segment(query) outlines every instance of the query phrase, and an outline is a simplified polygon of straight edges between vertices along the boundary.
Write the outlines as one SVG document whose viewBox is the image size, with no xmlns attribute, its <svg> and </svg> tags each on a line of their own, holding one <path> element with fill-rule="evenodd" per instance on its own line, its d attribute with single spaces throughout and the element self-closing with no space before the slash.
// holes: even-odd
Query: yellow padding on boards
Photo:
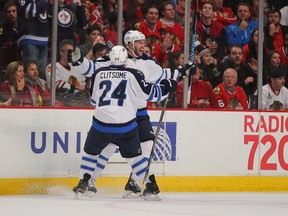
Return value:
<svg viewBox="0 0 288 216">
<path fill-rule="evenodd" d="M 157 176 L 156 180 L 162 192 L 281 192 L 288 191 L 288 176 L 260 176 L 262 177 L 254 176 L 203 176 L 171 176 L 169 177 Z M 34 194 L 46 194 L 67 191 L 71 191 L 74 186 L 78 184 L 78 178 L 5 178 L 0 179 L 0 195 Z M 128 178 L 129 177 L 103 177 L 98 179 L 96 184 L 99 191 L 115 192 L 119 192 L 123 191 Z"/>
</svg>

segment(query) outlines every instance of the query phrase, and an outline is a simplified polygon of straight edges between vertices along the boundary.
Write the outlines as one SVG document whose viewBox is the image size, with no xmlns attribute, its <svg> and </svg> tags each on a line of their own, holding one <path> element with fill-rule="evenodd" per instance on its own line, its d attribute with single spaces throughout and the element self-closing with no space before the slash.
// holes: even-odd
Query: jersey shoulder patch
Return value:
<svg viewBox="0 0 288 216">
<path fill-rule="evenodd" d="M 217 87 L 216 88 L 215 87 L 213 91 L 215 95 L 216 93 L 216 95 L 220 93 L 220 89 L 221 88 Z"/>
<path fill-rule="evenodd" d="M 136 30 L 139 29 L 140 25 L 139 21 L 138 23 L 135 24 L 134 27 Z"/>
</svg>

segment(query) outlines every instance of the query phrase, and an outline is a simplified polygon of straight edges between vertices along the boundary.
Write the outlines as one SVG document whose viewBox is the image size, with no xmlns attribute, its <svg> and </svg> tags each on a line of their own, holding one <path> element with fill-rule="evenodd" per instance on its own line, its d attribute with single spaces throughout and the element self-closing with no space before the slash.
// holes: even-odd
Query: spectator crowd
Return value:
<svg viewBox="0 0 288 216">
<path fill-rule="evenodd" d="M 198 0 L 195 51 L 194 61 L 198 67 L 191 69 L 188 79 L 188 99 L 187 103 L 189 108 L 230 109 L 246 110 L 251 109 L 257 109 L 257 96 L 258 74 L 262 72 L 262 108 L 269 110 L 288 110 L 288 82 L 286 78 L 288 71 L 288 1 L 274 0 L 264 0 L 264 15 L 258 18 L 259 0 Z M 9 0 L 0 6 L 0 106 L 49 106 L 51 102 L 51 44 L 53 0 Z M 97 61 L 108 53 L 111 48 L 117 44 L 117 0 L 58 0 L 57 29 L 57 60 L 55 73 L 56 106 L 90 107 L 89 96 L 90 80 L 76 73 L 69 64 L 67 57 L 68 50 L 79 47 L 82 55 L 89 59 Z M 173 70 L 184 64 L 184 38 L 185 0 L 123 0 L 123 18 L 122 23 L 123 35 L 129 30 L 137 30 L 145 34 L 146 40 L 144 52 L 163 68 L 169 68 Z M 176 93 L 170 96 L 169 107 L 183 107 L 184 80 L 180 76 Z M 263 72 L 258 70 L 258 45 L 263 46 Z M 191 7 L 189 11 L 190 23 L 190 29 L 194 25 L 195 1 L 191 0 Z M 258 37 L 260 31 L 264 35 L 263 44 L 259 44 Z M 264 22 L 264 29 L 259 29 L 258 22 L 262 18 Z M 161 104 L 152 104 L 152 107 L 161 106 Z"/>
</svg>

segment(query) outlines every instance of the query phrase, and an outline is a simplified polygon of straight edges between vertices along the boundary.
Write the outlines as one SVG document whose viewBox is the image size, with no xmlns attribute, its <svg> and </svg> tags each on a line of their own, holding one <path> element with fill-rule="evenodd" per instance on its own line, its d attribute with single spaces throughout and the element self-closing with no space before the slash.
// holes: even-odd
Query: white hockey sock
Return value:
<svg viewBox="0 0 288 216">
<path fill-rule="evenodd" d="M 147 169 L 148 162 L 148 158 L 144 157 L 141 155 L 133 158 L 126 158 L 127 161 L 132 168 L 132 176 L 134 176 L 134 178 L 133 178 L 136 182 L 141 181 L 143 181 L 145 173 Z"/>
<path fill-rule="evenodd" d="M 153 140 L 147 140 L 149 141 L 142 142 L 140 143 L 141 147 L 142 155 L 147 158 L 150 158 L 150 156 L 153 144 Z"/>
<path fill-rule="evenodd" d="M 147 140 L 149 141 L 141 142 L 141 146 L 142 154 L 144 157 L 149 159 L 150 157 L 151 151 L 153 144 L 153 140 Z M 137 178 L 138 179 L 139 179 L 136 174 L 132 172 L 132 176 L 131 177 L 134 181 L 138 182 Z M 154 174 L 149 171 L 149 175 L 148 176 L 152 174 Z M 148 162 L 147 163 L 148 165 Z"/>
<path fill-rule="evenodd" d="M 82 179 L 84 174 L 87 173 L 91 175 L 91 178 L 95 169 L 95 167 L 97 163 L 97 155 L 91 155 L 84 152 L 84 153 L 81 160 L 80 171 L 80 178 Z"/>
<path fill-rule="evenodd" d="M 101 175 L 109 160 L 109 159 L 113 154 L 117 148 L 118 147 L 114 144 L 109 144 L 104 148 L 100 154 L 99 156 L 98 154 L 97 163 L 95 169 L 95 171 L 93 173 L 92 178 L 95 179 L 99 178 Z"/>
</svg>

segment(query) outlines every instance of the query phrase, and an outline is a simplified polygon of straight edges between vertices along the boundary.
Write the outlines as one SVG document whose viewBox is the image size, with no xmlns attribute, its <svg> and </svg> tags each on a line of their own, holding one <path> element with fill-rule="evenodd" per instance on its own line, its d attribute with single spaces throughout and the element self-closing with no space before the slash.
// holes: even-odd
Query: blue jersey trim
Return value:
<svg viewBox="0 0 288 216">
<path fill-rule="evenodd" d="M 148 99 L 146 100 L 149 101 L 153 100 L 155 92 L 154 94 L 155 90 L 155 89 L 156 88 L 152 87 L 152 90 Z"/>
<path fill-rule="evenodd" d="M 108 133 L 126 133 L 137 127 L 137 124 L 136 119 L 134 119 L 127 124 L 128 123 L 123 124 L 117 124 L 119 125 L 113 124 L 114 125 L 102 123 L 94 119 L 93 118 L 92 126 L 97 130 L 101 132 Z"/>
<path fill-rule="evenodd" d="M 148 113 L 147 108 L 143 108 L 145 109 L 138 109 L 136 115 L 137 117 L 141 116 L 145 116 L 149 114 Z"/>
<path fill-rule="evenodd" d="M 24 39 L 20 41 L 19 42 L 19 47 L 22 47 L 23 44 L 31 44 L 39 46 L 48 46 L 48 41 L 40 41 L 29 39 Z"/>
<path fill-rule="evenodd" d="M 156 87 L 158 92 L 158 96 L 157 101 L 160 101 L 161 99 L 161 90 L 160 86 L 157 85 Z"/>
<path fill-rule="evenodd" d="M 91 65 L 92 65 L 90 61 L 89 62 L 89 66 L 88 70 L 84 73 L 83 72 L 83 76 L 87 76 L 87 73 L 88 75 L 91 69 Z"/>
</svg>

